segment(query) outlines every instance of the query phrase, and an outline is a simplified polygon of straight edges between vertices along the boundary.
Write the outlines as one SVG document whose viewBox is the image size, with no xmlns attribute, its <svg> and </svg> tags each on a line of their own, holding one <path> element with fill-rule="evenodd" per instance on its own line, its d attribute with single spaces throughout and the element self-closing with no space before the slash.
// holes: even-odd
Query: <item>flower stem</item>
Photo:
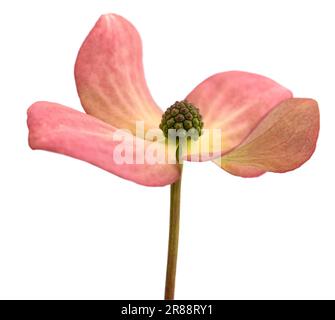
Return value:
<svg viewBox="0 0 335 320">
<path fill-rule="evenodd" d="M 170 216 L 169 239 L 168 251 L 167 270 L 166 275 L 165 296 L 165 300 L 174 300 L 175 283 L 177 262 L 178 248 L 179 231 L 180 209 L 180 196 L 182 176 L 182 164 L 179 164 L 181 173 L 180 175 L 180 179 L 171 185 L 170 196 Z"/>
</svg>

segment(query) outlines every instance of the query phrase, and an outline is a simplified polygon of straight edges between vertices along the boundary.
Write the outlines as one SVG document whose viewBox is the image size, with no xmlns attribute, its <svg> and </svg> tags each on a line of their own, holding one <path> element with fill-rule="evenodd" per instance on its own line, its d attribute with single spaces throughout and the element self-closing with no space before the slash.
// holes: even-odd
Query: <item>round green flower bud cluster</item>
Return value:
<svg viewBox="0 0 335 320">
<path fill-rule="evenodd" d="M 181 101 L 176 101 L 173 105 L 169 107 L 163 115 L 159 128 L 163 131 L 165 137 L 168 137 L 169 129 L 174 129 L 177 131 L 183 129 L 187 132 L 196 130 L 197 136 L 200 136 L 204 124 L 202 120 L 202 116 L 199 113 L 199 109 L 192 104 L 185 100 Z"/>
</svg>

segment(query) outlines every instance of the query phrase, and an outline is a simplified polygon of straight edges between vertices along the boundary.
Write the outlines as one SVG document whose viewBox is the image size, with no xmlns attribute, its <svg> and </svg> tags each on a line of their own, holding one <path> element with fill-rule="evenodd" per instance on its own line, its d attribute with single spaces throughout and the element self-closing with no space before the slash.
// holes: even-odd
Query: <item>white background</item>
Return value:
<svg viewBox="0 0 335 320">
<path fill-rule="evenodd" d="M 126 1 L 32 1 L 12 1 L 0 3 L 0 137 L 1 141 L 0 176 L 0 298 L 59 299 L 162 299 L 164 290 L 169 208 L 169 188 L 147 188 L 121 179 L 86 163 L 59 155 L 29 149 L 27 142 L 26 110 L 35 100 L 51 100 L 81 110 L 75 87 L 73 68 L 78 49 L 100 14 L 114 12 L 123 15 L 135 25 L 142 36 L 146 76 L 154 98 L 164 108 L 187 95 L 195 85 L 213 73 L 228 70 L 241 70 L 259 73 L 272 78 L 292 90 L 297 97 L 310 97 L 319 101 L 321 113 L 321 131 L 317 149 L 311 160 L 298 170 L 285 174 L 267 174 L 257 179 L 244 179 L 232 176 L 210 163 L 187 163 L 184 170 L 180 245 L 176 292 L 176 299 L 280 299 L 335 298 L 335 249 L 334 160 L 335 121 L 334 88 L 335 54 L 334 35 L 335 25 L 333 1 Z"/>
</svg>

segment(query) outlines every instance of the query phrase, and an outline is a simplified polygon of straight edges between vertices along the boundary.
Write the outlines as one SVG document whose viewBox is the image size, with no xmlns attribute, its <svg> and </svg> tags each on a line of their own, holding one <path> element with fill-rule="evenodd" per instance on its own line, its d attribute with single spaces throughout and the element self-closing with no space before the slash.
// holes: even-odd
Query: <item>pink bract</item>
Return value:
<svg viewBox="0 0 335 320">
<path fill-rule="evenodd" d="M 126 179 L 148 186 L 161 186 L 173 183 L 179 179 L 180 173 L 178 164 L 159 163 L 151 163 L 145 159 L 143 163 L 116 163 L 112 155 L 118 143 L 111 138 L 117 129 L 124 129 L 134 145 L 133 152 L 144 151 L 150 147 L 151 141 L 145 140 L 143 136 L 135 136 L 135 121 L 143 121 L 145 130 L 158 127 L 163 113 L 154 101 L 148 89 L 143 72 L 141 39 L 134 26 L 122 17 L 111 13 L 101 17 L 91 31 L 80 49 L 75 66 L 75 76 L 78 94 L 85 113 L 51 102 L 36 102 L 28 110 L 29 144 L 32 149 L 40 149 L 63 154 L 85 161 Z M 317 102 L 311 99 L 301 98 L 293 98 L 291 92 L 269 78 L 247 72 L 231 71 L 216 74 L 202 82 L 187 96 L 187 100 L 198 107 L 203 117 L 205 128 L 219 128 L 222 133 L 221 149 L 212 148 L 210 157 L 200 154 L 200 161 L 212 160 L 222 168 L 235 175 L 245 177 L 256 177 L 268 171 L 277 172 L 286 172 L 301 166 L 314 153 L 319 130 L 319 112 Z M 167 146 L 162 142 L 158 147 L 166 150 Z M 185 158 L 191 160 L 192 154 L 186 153 Z"/>
</svg>

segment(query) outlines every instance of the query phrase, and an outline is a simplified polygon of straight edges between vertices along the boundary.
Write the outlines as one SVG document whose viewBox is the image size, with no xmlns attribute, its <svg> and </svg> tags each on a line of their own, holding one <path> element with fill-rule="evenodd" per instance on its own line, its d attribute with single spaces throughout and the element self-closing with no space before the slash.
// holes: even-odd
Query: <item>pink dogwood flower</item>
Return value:
<svg viewBox="0 0 335 320">
<path fill-rule="evenodd" d="M 145 158 L 142 163 L 117 163 L 114 158 L 114 152 L 120 142 L 112 137 L 121 128 L 132 142 L 132 150 L 134 158 L 141 149 L 145 152 L 154 141 L 137 135 L 135 125 L 136 121 L 143 121 L 145 131 L 159 126 L 163 113 L 154 101 L 148 89 L 143 72 L 141 39 L 134 26 L 122 17 L 114 14 L 107 14 L 100 18 L 85 40 L 79 52 L 75 66 L 75 79 L 81 103 L 86 114 L 53 102 L 36 102 L 28 110 L 29 144 L 32 149 L 41 149 L 66 155 L 85 161 L 126 179 L 148 186 L 162 186 L 174 183 L 180 178 L 180 168 L 178 164 L 168 163 L 152 163 Z M 205 156 L 198 150 L 199 160 L 212 160 L 223 169 L 232 174 L 243 177 L 255 177 L 269 171 L 282 173 L 297 168 L 310 158 L 315 149 L 319 130 L 319 112 L 317 102 L 307 98 L 293 98 L 291 91 L 268 78 L 247 72 L 232 71 L 215 74 L 197 86 L 185 99 L 199 109 L 205 128 L 221 129 L 220 149 L 211 148 L 210 156 Z M 166 153 L 169 146 L 162 141 L 155 146 Z M 191 160 L 194 153 L 186 151 L 185 158 Z M 198 143 L 204 143 L 205 135 L 199 137 Z"/>
</svg>

